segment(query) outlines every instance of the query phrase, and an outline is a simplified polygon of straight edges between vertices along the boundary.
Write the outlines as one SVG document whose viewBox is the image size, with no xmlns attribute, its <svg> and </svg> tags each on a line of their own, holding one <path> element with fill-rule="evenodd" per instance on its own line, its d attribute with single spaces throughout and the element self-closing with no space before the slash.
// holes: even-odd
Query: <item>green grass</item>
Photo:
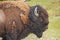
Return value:
<svg viewBox="0 0 60 40">
<path fill-rule="evenodd" d="M 50 20 L 48 32 L 49 33 L 51 37 L 56 37 L 54 38 L 60 40 L 60 17 L 52 17 L 54 18 L 50 18 Z"/>
</svg>

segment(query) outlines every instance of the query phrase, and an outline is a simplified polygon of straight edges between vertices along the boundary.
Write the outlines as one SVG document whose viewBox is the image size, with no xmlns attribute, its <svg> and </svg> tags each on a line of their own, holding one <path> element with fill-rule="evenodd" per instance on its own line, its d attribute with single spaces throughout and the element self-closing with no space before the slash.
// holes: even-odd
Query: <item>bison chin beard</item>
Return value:
<svg viewBox="0 0 60 40">
<path fill-rule="evenodd" d="M 35 33 L 38 38 L 41 38 L 42 37 L 42 33 L 37 32 Z"/>
<path fill-rule="evenodd" d="M 33 34 L 34 34 L 39 38 L 41 38 L 43 33 L 44 32 L 33 32 Z"/>
</svg>

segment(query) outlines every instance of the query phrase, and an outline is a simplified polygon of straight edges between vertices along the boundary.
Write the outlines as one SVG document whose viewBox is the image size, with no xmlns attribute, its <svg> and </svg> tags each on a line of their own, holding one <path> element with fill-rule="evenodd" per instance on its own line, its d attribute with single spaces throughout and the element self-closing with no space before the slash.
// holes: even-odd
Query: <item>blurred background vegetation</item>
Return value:
<svg viewBox="0 0 60 40">
<path fill-rule="evenodd" d="M 26 0 L 26 1 L 31 6 L 39 4 L 40 5 L 46 9 L 49 15 L 49 25 L 48 25 L 48 30 L 44 32 L 42 38 L 38 38 L 34 34 L 31 34 L 27 37 L 25 39 L 22 39 L 22 40 L 60 40 L 60 0 Z M 2 2 L 3 0 L 1 0 Z M 4 1 L 5 1 L 5 0 Z M 11 1 L 11 0 L 10 0 Z"/>
</svg>

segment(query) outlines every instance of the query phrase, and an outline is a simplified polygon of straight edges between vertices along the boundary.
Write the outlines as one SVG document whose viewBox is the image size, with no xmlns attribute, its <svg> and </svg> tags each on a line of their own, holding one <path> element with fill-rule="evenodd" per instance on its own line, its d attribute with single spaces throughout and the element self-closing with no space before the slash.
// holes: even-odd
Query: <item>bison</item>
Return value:
<svg viewBox="0 0 60 40">
<path fill-rule="evenodd" d="M 0 2 L 0 37 L 4 38 L 1 40 L 21 40 L 21 39 L 26 37 L 31 33 L 35 34 L 35 36 L 36 34 L 38 38 L 42 37 L 43 32 L 48 28 L 49 27 L 47 27 L 49 22 L 48 18 L 48 14 L 46 10 L 39 5 L 33 6 L 31 6 L 31 7 L 22 1 L 18 2 L 12 1 L 14 2 Z"/>
</svg>

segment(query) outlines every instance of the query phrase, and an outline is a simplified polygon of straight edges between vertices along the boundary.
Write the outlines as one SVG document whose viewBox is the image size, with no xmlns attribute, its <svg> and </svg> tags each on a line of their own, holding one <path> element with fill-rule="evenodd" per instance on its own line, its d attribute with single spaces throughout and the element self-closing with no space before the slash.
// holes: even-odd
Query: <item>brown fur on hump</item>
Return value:
<svg viewBox="0 0 60 40">
<path fill-rule="evenodd" d="M 19 6 L 17 7 L 24 11 L 24 14 L 23 14 L 19 16 L 23 16 L 21 18 L 24 24 L 27 24 L 28 22 L 28 17 L 30 10 L 29 4 L 28 6 L 27 3 L 26 3 L 22 1 L 2 1 L 4 2 L 0 2 L 0 4 L 5 4 L 3 5 L 8 4 L 13 4 L 14 7 Z"/>
<path fill-rule="evenodd" d="M 24 14 L 28 16 L 29 15 L 29 11 L 30 9 L 29 5 L 26 5 L 28 4 L 22 1 L 2 1 L 4 2 L 0 2 L 0 4 L 6 4 L 4 3 L 14 4 L 14 6 L 18 6 L 20 8 L 26 12 Z"/>
<path fill-rule="evenodd" d="M 29 12 L 29 6 L 27 5 L 23 2 L 16 2 L 12 1 L 14 2 L 1 2 L 0 4 L 0 8 L 3 10 L 6 17 L 5 24 L 7 32 L 13 32 L 15 28 L 16 30 L 17 28 L 20 32 L 25 28 L 23 26 L 25 25 L 21 24 L 23 23 L 21 22 L 26 23 L 28 18 Z M 20 15 L 21 14 L 23 15 Z M 26 20 L 26 21 L 25 22 L 25 20 Z"/>
</svg>

